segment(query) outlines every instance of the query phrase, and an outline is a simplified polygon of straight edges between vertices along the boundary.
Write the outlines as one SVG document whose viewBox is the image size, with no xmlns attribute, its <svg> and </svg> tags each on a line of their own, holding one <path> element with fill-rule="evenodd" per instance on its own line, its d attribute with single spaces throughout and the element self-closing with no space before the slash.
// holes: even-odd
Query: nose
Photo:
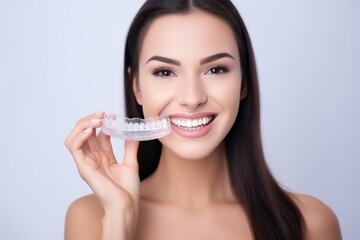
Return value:
<svg viewBox="0 0 360 240">
<path fill-rule="evenodd" d="M 180 83 L 178 89 L 178 101 L 180 105 L 185 106 L 190 109 L 195 109 L 201 105 L 207 102 L 207 96 L 205 87 L 200 79 L 193 77 L 194 78 L 181 79 L 184 81 L 180 81 Z"/>
</svg>

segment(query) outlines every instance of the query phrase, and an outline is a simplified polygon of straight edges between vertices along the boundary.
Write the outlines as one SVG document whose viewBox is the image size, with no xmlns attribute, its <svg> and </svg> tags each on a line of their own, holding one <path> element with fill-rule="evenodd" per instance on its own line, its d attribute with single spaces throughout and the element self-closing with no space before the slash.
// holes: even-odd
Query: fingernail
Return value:
<svg viewBox="0 0 360 240">
<path fill-rule="evenodd" d="M 103 112 L 98 112 L 93 115 L 98 116 L 99 116 L 103 114 Z"/>
<path fill-rule="evenodd" d="M 91 127 L 87 128 L 83 131 L 87 133 L 88 132 L 92 131 L 93 128 Z"/>
<path fill-rule="evenodd" d="M 93 123 L 97 123 L 101 121 L 101 119 L 91 119 L 92 124 Z"/>
</svg>

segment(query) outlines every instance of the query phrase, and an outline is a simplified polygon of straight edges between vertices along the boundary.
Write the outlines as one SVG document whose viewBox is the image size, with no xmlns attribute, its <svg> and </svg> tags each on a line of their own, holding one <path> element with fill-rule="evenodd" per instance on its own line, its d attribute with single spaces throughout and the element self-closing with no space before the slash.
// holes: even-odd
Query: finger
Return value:
<svg viewBox="0 0 360 240">
<path fill-rule="evenodd" d="M 98 152 L 100 148 L 98 142 L 96 134 L 96 129 L 93 129 L 91 134 L 89 138 L 87 139 L 87 143 L 91 152 Z"/>
<path fill-rule="evenodd" d="M 87 145 L 87 143 L 86 143 L 88 139 L 93 133 L 94 129 L 91 127 L 89 127 L 87 128 L 73 136 L 72 135 L 72 139 L 68 139 L 66 144 L 68 149 L 72 153 L 77 150 L 81 150 L 84 145 Z"/>
<path fill-rule="evenodd" d="M 87 139 L 91 136 L 93 129 L 89 128 L 81 132 L 73 138 L 72 142 L 68 144 L 68 148 L 70 152 L 73 156 L 73 158 L 79 170 L 81 169 L 83 164 L 83 160 L 85 159 L 85 152 L 88 152 L 88 148 Z"/>
<path fill-rule="evenodd" d="M 102 125 L 101 120 L 104 114 L 102 113 L 96 113 L 98 114 L 93 114 L 83 118 L 79 120 L 72 131 L 67 139 L 66 138 L 65 144 L 68 148 L 69 150 L 78 148 L 82 145 L 75 144 L 78 143 L 84 143 L 84 140 L 86 140 L 92 136 L 88 144 L 89 148 L 93 147 L 95 140 L 94 142 L 95 135 L 95 131 L 92 130 Z M 74 141 L 80 134 L 80 136 L 84 135 L 85 132 L 86 139 L 84 139 L 80 138 L 81 142 L 75 141 Z"/>
<path fill-rule="evenodd" d="M 80 175 L 87 183 L 90 175 L 92 175 L 94 169 L 101 167 L 101 163 L 99 158 L 97 154 L 92 151 L 89 146 L 89 139 L 94 136 L 95 129 L 91 128 L 88 128 L 74 137 L 70 150 Z"/>
<path fill-rule="evenodd" d="M 93 155 L 92 149 L 96 149 L 97 144 L 96 140 L 96 131 L 94 128 L 100 125 L 101 127 L 101 118 L 103 117 L 103 113 L 99 113 L 97 114 L 93 114 L 79 120 L 75 127 L 68 138 L 66 139 L 65 144 L 68 149 L 73 156 L 76 163 L 79 168 L 80 161 L 85 158 L 85 155 Z M 94 146 L 95 141 L 96 145 Z"/>
<path fill-rule="evenodd" d="M 125 149 L 124 164 L 128 166 L 132 167 L 138 170 L 138 165 L 137 154 L 139 143 L 138 141 L 125 141 Z"/>
<path fill-rule="evenodd" d="M 101 132 L 98 135 L 97 139 L 99 147 L 106 157 L 104 158 L 102 158 L 102 165 L 104 169 L 108 168 L 111 164 L 116 163 L 117 163 L 113 150 L 112 145 L 110 140 L 110 136 L 107 135 Z"/>
<path fill-rule="evenodd" d="M 84 141 L 82 147 L 83 150 L 86 154 L 86 152 L 90 152 L 91 151 L 89 145 L 87 141 Z"/>
<path fill-rule="evenodd" d="M 88 129 L 89 132 L 91 129 L 92 128 L 96 128 L 101 126 L 101 120 L 104 116 L 104 113 L 102 112 L 98 112 L 100 113 L 95 113 L 88 116 L 84 117 L 79 120 L 78 121 L 73 129 L 65 141 L 65 144 L 68 148 L 68 146 L 78 134 Z"/>
<path fill-rule="evenodd" d="M 109 153 L 107 152 L 113 153 L 113 150 L 111 142 L 110 137 L 109 135 L 105 134 L 102 132 L 101 131 L 98 135 L 98 143 L 101 150 L 104 150 L 102 151 Z"/>
</svg>

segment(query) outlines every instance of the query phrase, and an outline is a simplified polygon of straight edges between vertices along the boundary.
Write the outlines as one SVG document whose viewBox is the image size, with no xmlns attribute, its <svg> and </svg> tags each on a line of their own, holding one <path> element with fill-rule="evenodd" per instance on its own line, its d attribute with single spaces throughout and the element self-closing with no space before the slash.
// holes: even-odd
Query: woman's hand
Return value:
<svg viewBox="0 0 360 240">
<path fill-rule="evenodd" d="M 72 155 L 74 159 L 81 177 L 88 184 L 100 201 L 103 206 L 105 214 L 106 222 L 111 222 L 111 216 L 116 216 L 121 218 L 122 213 L 126 229 L 126 235 L 133 231 L 136 224 L 138 211 L 139 193 L 139 186 L 140 182 L 138 172 L 137 154 L 138 142 L 125 142 L 125 155 L 123 163 L 119 164 L 115 158 L 109 136 L 102 133 L 96 134 L 96 128 L 101 127 L 104 113 L 96 113 L 80 119 L 64 143 Z"/>
</svg>

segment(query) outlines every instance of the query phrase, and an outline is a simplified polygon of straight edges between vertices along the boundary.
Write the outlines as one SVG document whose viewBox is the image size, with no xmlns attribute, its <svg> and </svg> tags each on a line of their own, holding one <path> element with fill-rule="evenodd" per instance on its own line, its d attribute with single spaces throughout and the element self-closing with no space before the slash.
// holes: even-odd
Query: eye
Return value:
<svg viewBox="0 0 360 240">
<path fill-rule="evenodd" d="M 171 69 L 161 68 L 159 69 L 157 69 L 153 71 L 153 75 L 161 77 L 169 77 L 176 76 L 176 75 Z"/>
<path fill-rule="evenodd" d="M 214 66 L 210 68 L 209 68 L 205 74 L 217 74 L 215 75 L 227 73 L 229 71 L 227 67 L 223 66 Z"/>
</svg>

